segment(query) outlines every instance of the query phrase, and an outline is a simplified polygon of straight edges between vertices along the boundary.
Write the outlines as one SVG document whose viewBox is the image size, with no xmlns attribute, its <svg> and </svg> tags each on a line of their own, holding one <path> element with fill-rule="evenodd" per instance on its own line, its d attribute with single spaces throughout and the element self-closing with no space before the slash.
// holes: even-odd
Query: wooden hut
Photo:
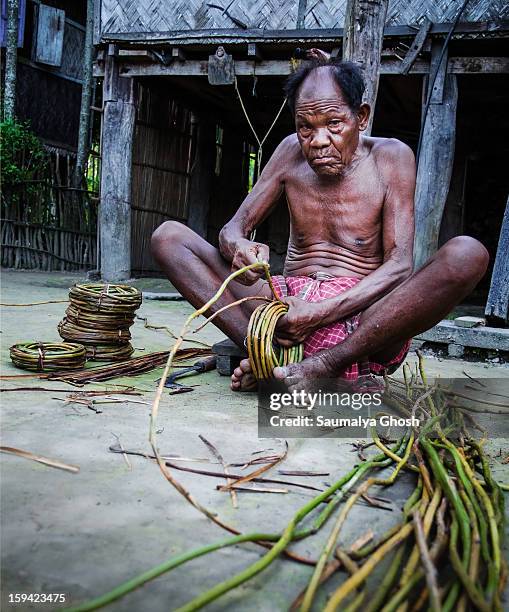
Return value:
<svg viewBox="0 0 509 612">
<path fill-rule="evenodd" d="M 97 0 L 95 15 L 96 73 L 103 81 L 102 168 L 100 220 L 101 270 L 105 280 L 128 278 L 131 273 L 158 274 L 149 252 L 151 231 L 167 218 L 181 220 L 215 243 L 219 229 L 237 208 L 256 174 L 258 146 L 280 110 L 283 100 L 282 83 L 295 66 L 295 49 L 318 47 L 340 56 L 347 1 L 317 0 L 222 0 L 217 2 L 170 0 Z M 505 0 L 429 0 L 425 2 L 390 0 L 384 29 L 378 97 L 372 134 L 399 138 L 419 152 L 416 253 L 421 259 L 447 238 L 466 232 L 479 238 L 488 246 L 494 262 L 509 188 L 509 176 L 505 168 L 507 156 L 507 111 L 509 8 Z M 287 211 L 283 203 L 259 229 L 258 238 L 270 244 L 276 269 L 284 259 L 287 236 Z M 263 145 L 262 166 L 280 140 L 294 129 L 290 112 L 284 107 Z M 480 286 L 478 299 L 486 302 L 491 274 Z M 507 319 L 507 295 L 504 309 L 492 313 L 501 320 Z M 427 94 L 431 74 L 432 92 Z M 500 264 L 501 274 L 509 274 Z"/>
</svg>

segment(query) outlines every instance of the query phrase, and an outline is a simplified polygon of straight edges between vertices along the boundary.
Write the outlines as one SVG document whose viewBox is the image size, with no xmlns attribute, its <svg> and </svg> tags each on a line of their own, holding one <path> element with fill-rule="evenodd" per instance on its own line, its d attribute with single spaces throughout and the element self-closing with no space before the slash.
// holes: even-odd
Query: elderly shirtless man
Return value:
<svg viewBox="0 0 509 612">
<path fill-rule="evenodd" d="M 269 260 L 269 247 L 249 240 L 250 233 L 268 216 L 284 192 L 289 205 L 291 225 L 284 275 L 275 279 L 276 288 L 290 309 L 277 325 L 276 338 L 282 346 L 304 342 L 304 361 L 273 371 L 289 388 L 304 388 L 316 378 L 341 378 L 353 381 L 366 374 L 382 374 L 400 366 L 408 350 L 409 339 L 435 325 L 474 288 L 487 269 L 488 251 L 472 237 L 459 236 L 446 243 L 422 268 L 413 273 L 415 161 L 411 149 L 398 140 L 363 136 L 371 108 L 362 102 L 364 83 L 359 69 L 353 64 L 316 61 L 306 64 L 290 77 L 285 88 L 294 115 L 296 132 L 283 140 L 267 163 L 256 185 L 220 233 L 219 251 L 185 226 L 169 220 L 157 229 L 152 238 L 153 254 L 170 280 L 195 308 L 207 302 L 230 272 L 260 259 Z M 216 317 L 215 324 L 241 348 L 244 344 L 249 317 L 259 302 L 249 301 Z M 246 296 L 271 294 L 262 272 L 251 271 L 232 283 L 213 310 Z M 248 359 L 233 373 L 231 387 L 235 390 L 251 389 L 254 382 Z"/>
</svg>

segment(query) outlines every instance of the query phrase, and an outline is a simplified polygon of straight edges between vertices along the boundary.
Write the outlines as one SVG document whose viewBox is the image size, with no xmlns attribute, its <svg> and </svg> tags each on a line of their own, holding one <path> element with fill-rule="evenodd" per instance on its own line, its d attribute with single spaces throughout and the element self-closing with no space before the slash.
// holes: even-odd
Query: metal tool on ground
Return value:
<svg viewBox="0 0 509 612">
<path fill-rule="evenodd" d="M 181 377 L 210 371 L 216 368 L 216 355 L 196 362 L 191 366 L 180 370 L 169 375 L 165 383 L 165 387 L 171 389 L 173 393 L 183 393 L 192 391 L 194 387 L 177 383 L 176 379 Z"/>
</svg>

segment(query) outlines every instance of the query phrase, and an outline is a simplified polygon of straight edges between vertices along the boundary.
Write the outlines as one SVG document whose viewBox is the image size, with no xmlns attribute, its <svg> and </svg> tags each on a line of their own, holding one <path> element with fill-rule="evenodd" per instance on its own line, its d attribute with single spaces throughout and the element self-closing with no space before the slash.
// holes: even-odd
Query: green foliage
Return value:
<svg viewBox="0 0 509 612">
<path fill-rule="evenodd" d="M 34 193 L 37 189 L 37 180 L 45 169 L 47 164 L 47 155 L 42 144 L 35 134 L 30 130 L 28 124 L 9 120 L 0 123 L 0 164 L 2 179 L 2 189 L 12 193 L 23 185 L 27 194 Z"/>
</svg>

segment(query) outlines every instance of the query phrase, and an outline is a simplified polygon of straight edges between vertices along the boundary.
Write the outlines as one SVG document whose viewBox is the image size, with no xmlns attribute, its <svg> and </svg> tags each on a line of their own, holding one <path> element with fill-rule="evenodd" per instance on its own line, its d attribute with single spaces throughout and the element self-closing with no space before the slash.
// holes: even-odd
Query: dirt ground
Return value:
<svg viewBox="0 0 509 612">
<path fill-rule="evenodd" d="M 130 456 L 128 465 L 123 456 L 108 451 L 119 439 L 125 449 L 149 452 L 148 437 L 150 406 L 161 369 L 132 379 L 118 379 L 115 383 L 133 385 L 144 393 L 133 402 L 99 405 L 100 414 L 78 404 L 65 404 L 66 394 L 48 391 L 12 391 L 16 387 L 40 386 L 49 389 L 76 389 L 63 383 L 24 379 L 2 380 L 2 444 L 27 450 L 81 467 L 75 475 L 7 454 L 1 456 L 1 517 L 2 609 L 55 609 L 55 604 L 13 605 L 7 600 L 10 593 L 64 593 L 68 606 L 95 597 L 172 556 L 226 536 L 224 532 L 196 511 L 165 481 L 154 462 L 143 457 Z M 262 448 L 280 452 L 284 441 L 257 438 L 257 395 L 232 393 L 227 379 L 214 371 L 195 378 L 196 389 L 191 393 L 163 398 L 158 424 L 159 447 L 162 453 L 203 460 L 179 464 L 207 469 L 220 469 L 199 437 L 200 433 L 216 445 L 227 462 L 244 462 Z M 203 591 L 260 558 L 260 548 L 249 544 L 228 548 L 189 563 L 153 581 L 110 606 L 109 610 L 157 612 L 177 608 Z M 238 493 L 239 507 L 233 510 L 229 495 L 215 489 L 223 481 L 182 471 L 174 474 L 199 501 L 242 532 L 282 530 L 296 510 L 314 496 L 313 491 L 289 487 L 287 494 Z M 308 581 L 312 568 L 279 558 L 270 568 L 209 606 L 209 610 L 284 611 Z M 327 471 L 329 476 L 308 478 L 304 481 L 322 489 L 359 462 L 350 439 L 290 439 L 288 456 L 281 469 Z M 1 318 L 1 374 L 19 374 L 9 360 L 9 346 L 18 341 L 58 341 L 57 326 L 66 308 L 64 303 L 22 308 L 3 307 Z M 2 302 L 21 303 L 45 300 L 66 300 L 69 286 L 82 279 L 79 275 L 3 271 L 2 276 Z M 393 501 L 389 511 L 358 504 L 354 509 L 339 540 L 347 546 L 371 527 L 376 532 L 396 523 L 410 486 L 410 476 L 404 476 L 384 495 Z M 464 371 L 474 378 L 509 378 L 509 367 L 431 359 L 427 360 L 428 375 L 461 376 Z M 155 325 L 167 325 L 176 332 L 192 309 L 186 302 L 144 301 L 139 313 Z M 172 339 L 162 331 L 147 330 L 138 319 L 132 330 L 137 355 L 168 348 Z M 487 444 L 496 480 L 509 482 L 508 467 L 500 461 L 509 451 L 508 440 L 496 437 Z M 327 527 L 317 535 L 294 546 L 295 551 L 308 556 L 316 556 L 329 532 Z M 135 284 L 148 291 L 171 290 L 165 281 L 147 279 Z M 201 341 L 211 343 L 224 339 L 221 333 L 210 325 L 197 335 Z M 342 579 L 340 574 L 324 588 L 321 601 Z M 88 387 L 115 389 L 115 385 L 103 383 Z M 282 478 L 274 467 L 270 475 Z"/>
</svg>

